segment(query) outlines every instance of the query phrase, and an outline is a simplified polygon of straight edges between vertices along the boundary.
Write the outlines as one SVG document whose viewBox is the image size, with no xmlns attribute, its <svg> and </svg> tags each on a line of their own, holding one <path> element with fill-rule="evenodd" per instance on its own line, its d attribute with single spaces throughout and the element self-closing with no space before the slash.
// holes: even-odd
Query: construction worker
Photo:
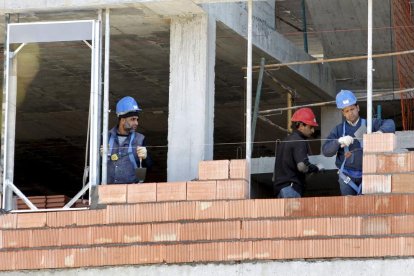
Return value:
<svg viewBox="0 0 414 276">
<path fill-rule="evenodd" d="M 302 196 L 306 183 L 305 178 L 307 174 L 323 171 L 323 167 L 321 164 L 315 165 L 310 163 L 308 157 L 310 153 L 310 148 L 308 143 L 306 140 L 312 136 L 314 132 L 314 128 L 318 126 L 315 116 L 310 108 L 301 108 L 296 111 L 291 118 L 294 130 L 285 140 L 278 145 L 276 155 L 274 178 L 274 194 L 279 198 L 297 198 Z"/>
<path fill-rule="evenodd" d="M 116 112 L 118 119 L 118 124 L 109 131 L 108 137 L 109 141 L 108 145 L 107 170 L 107 182 L 113 184 L 123 184 L 136 183 L 141 181 L 136 176 L 136 169 L 141 165 L 145 167 L 151 167 L 151 160 L 147 156 L 147 150 L 145 146 L 145 136 L 140 133 L 136 132 L 138 125 L 139 115 L 140 109 L 137 102 L 131 97 L 128 96 L 120 99 L 116 106 Z"/>
<path fill-rule="evenodd" d="M 323 154 L 328 157 L 336 155 L 336 165 L 338 170 L 340 190 L 342 195 L 356 195 L 361 193 L 362 187 L 362 166 L 363 154 L 362 149 L 363 145 L 362 140 L 363 134 L 366 133 L 366 120 L 359 116 L 360 109 L 355 96 L 350 90 L 341 90 L 336 97 L 336 102 L 337 108 L 341 110 L 345 119 L 343 123 L 339 124 L 332 130 L 322 148 Z M 391 133 L 395 132 L 395 125 L 393 120 L 389 120 L 373 119 L 372 124 L 372 133 Z"/>
</svg>

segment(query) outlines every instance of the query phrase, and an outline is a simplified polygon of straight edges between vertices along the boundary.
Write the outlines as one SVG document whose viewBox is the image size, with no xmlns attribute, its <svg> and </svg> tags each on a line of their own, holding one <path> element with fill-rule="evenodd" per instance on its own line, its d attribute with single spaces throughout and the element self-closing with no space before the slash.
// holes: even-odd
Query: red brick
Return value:
<svg viewBox="0 0 414 276">
<path fill-rule="evenodd" d="M 17 228 L 30 228 L 45 227 L 46 225 L 46 212 L 38 212 L 36 213 L 22 213 L 18 214 L 17 221 Z"/>
<path fill-rule="evenodd" d="M 268 240 L 262 241 L 258 240 L 260 241 L 253 241 L 252 244 L 252 259 L 263 259 L 267 260 L 272 259 L 281 259 L 281 253 L 283 249 L 280 240 L 276 241 L 272 240 Z"/>
<path fill-rule="evenodd" d="M 152 238 L 151 240 L 155 242 L 176 241 L 180 241 L 180 224 L 178 223 L 160 223 L 158 224 L 152 224 Z"/>
<path fill-rule="evenodd" d="M 132 259 L 132 254 L 133 250 L 132 248 L 128 246 L 124 246 L 120 247 L 114 246 L 116 247 L 108 247 L 104 249 L 106 249 L 104 252 L 102 260 L 102 265 L 111 265 L 116 266 L 129 264 L 133 264 Z"/>
<path fill-rule="evenodd" d="M 211 240 L 212 224 L 211 222 L 204 222 L 200 223 L 185 223 L 181 224 L 180 229 L 180 235 L 181 241 L 194 241 L 203 240 L 201 241 Z"/>
<path fill-rule="evenodd" d="M 409 172 L 414 172 L 414 151 L 411 151 L 408 153 L 409 157 Z"/>
<path fill-rule="evenodd" d="M 87 245 L 91 244 L 91 229 L 88 227 L 77 227 L 75 228 L 63 228 L 59 229 L 60 239 L 59 237 L 62 246 L 69 245 Z"/>
<path fill-rule="evenodd" d="M 344 215 L 354 215 L 367 214 L 371 214 L 375 209 L 375 205 L 374 201 L 375 197 L 372 195 L 364 195 L 360 196 L 349 196 L 343 197 L 345 201 L 345 204 Z"/>
<path fill-rule="evenodd" d="M 0 264 L 0 271 L 7 270 L 14 270 L 15 268 L 16 261 L 15 258 L 16 252 L 14 251 L 0 251 L 0 260 L 8 260 L 6 261 L 1 261 Z"/>
<path fill-rule="evenodd" d="M 303 224 L 301 219 L 290 219 L 288 220 L 282 220 L 270 221 L 269 225 L 271 238 L 272 237 L 280 237 L 284 238 L 301 237 L 303 234 Z"/>
<path fill-rule="evenodd" d="M 111 185 L 101 185 L 97 186 L 99 198 L 98 201 L 99 204 L 107 204 L 122 203 L 126 203 L 127 188 L 127 184 L 113 184 Z"/>
<path fill-rule="evenodd" d="M 5 230 L 7 231 L 3 231 L 2 237 L 2 241 L 4 248 L 26 248 L 30 247 L 32 240 L 32 232 L 29 230 Z"/>
<path fill-rule="evenodd" d="M 343 196 L 336 196 L 334 197 L 316 197 L 314 198 L 315 210 L 315 214 L 318 216 L 332 216 L 343 215 L 345 212 L 345 197 Z"/>
<path fill-rule="evenodd" d="M 275 237 L 271 228 L 275 226 L 275 223 L 276 223 L 280 222 L 276 220 L 274 224 L 271 221 L 267 220 L 250 220 L 248 221 L 242 221 L 241 232 L 241 238 L 246 239 L 265 239 Z M 274 231 L 276 232 L 281 229 L 277 228 L 279 229 Z"/>
<path fill-rule="evenodd" d="M 251 241 L 243 242 L 239 241 L 235 241 L 233 242 L 226 242 L 224 245 L 224 252 L 223 256 L 225 261 L 231 261 L 248 260 L 252 258 L 252 243 Z"/>
<path fill-rule="evenodd" d="M 157 183 L 157 201 L 175 201 L 186 200 L 186 182 L 167 182 L 163 183 Z"/>
<path fill-rule="evenodd" d="M 408 172 L 410 168 L 409 163 L 410 158 L 408 153 L 392 153 L 390 154 L 378 154 L 377 157 L 377 161 L 376 172 L 381 174 L 386 173 L 393 173 Z"/>
<path fill-rule="evenodd" d="M 59 229 L 52 229 L 48 228 L 46 229 L 36 229 L 32 230 L 32 236 L 31 247 L 39 247 L 56 246 L 60 246 L 60 236 Z"/>
<path fill-rule="evenodd" d="M 374 198 L 374 210 L 375 214 L 402 214 L 406 212 L 407 204 L 405 195 L 391 194 L 384 194 L 380 195 L 375 195 Z"/>
<path fill-rule="evenodd" d="M 46 215 L 47 226 L 50 227 L 62 227 L 74 225 L 76 224 L 76 211 L 62 211 L 60 212 L 47 212 Z"/>
<path fill-rule="evenodd" d="M 129 243 L 144 242 L 148 242 L 150 241 L 151 229 L 151 225 L 149 224 L 144 224 L 138 225 L 134 224 L 136 225 L 127 225 L 119 226 L 117 227 L 121 227 L 120 232 L 120 238 L 122 243 Z"/>
<path fill-rule="evenodd" d="M 285 213 L 284 215 L 288 217 L 299 217 L 303 216 L 306 217 L 310 216 L 314 216 L 316 212 L 315 199 L 316 198 L 287 198 L 289 199 L 284 199 L 285 203 Z"/>
<path fill-rule="evenodd" d="M 214 160 L 210 161 L 201 161 L 199 164 L 199 180 L 209 180 L 228 179 L 229 177 L 229 160 Z"/>
<path fill-rule="evenodd" d="M 386 152 L 391 152 L 395 150 L 396 146 L 396 138 L 395 134 L 391 133 L 384 133 L 380 134 L 374 133 L 372 134 L 364 134 L 363 140 L 364 146 L 364 151 L 365 153 Z"/>
<path fill-rule="evenodd" d="M 392 216 L 391 219 L 391 233 L 394 234 L 413 234 L 414 232 L 414 216 L 412 215 L 405 215 L 403 216 Z"/>
<path fill-rule="evenodd" d="M 101 225 L 106 223 L 106 215 L 107 211 L 106 209 L 103 209 L 99 210 L 94 210 L 76 211 L 75 213 L 76 225 L 82 226 L 83 225 Z"/>
<path fill-rule="evenodd" d="M 304 219 L 300 222 L 302 222 L 302 229 L 301 236 L 307 237 L 312 236 L 330 236 L 332 231 L 331 230 L 331 222 L 329 218 L 307 218 L 309 219 Z"/>
<path fill-rule="evenodd" d="M 393 193 L 414 193 L 414 174 L 394 174 L 393 173 L 391 182 L 392 190 Z"/>
<path fill-rule="evenodd" d="M 160 263 L 164 261 L 164 256 L 163 250 L 164 252 L 164 246 L 162 245 L 143 245 L 141 246 L 134 246 L 133 249 L 134 250 L 133 254 L 133 258 L 134 264 L 147 264 Z"/>
<path fill-rule="evenodd" d="M 253 201 L 255 201 L 256 211 L 256 217 L 260 218 L 263 217 L 283 217 L 285 212 L 285 200 L 283 199 L 257 199 Z"/>
<path fill-rule="evenodd" d="M 194 258 L 192 253 L 191 246 L 188 244 L 175 244 L 173 245 L 166 245 L 165 248 L 165 262 L 168 263 L 179 263 L 192 262 Z"/>
<path fill-rule="evenodd" d="M 127 186 L 127 203 L 131 203 L 150 202 L 156 202 L 157 200 L 156 195 L 157 197 L 157 184 L 155 183 L 144 183 L 140 184 L 131 184 Z"/>
<path fill-rule="evenodd" d="M 242 179 L 249 180 L 250 178 L 249 171 L 248 173 L 248 168 L 247 164 L 246 159 L 238 159 L 236 160 L 230 160 L 230 179 Z"/>
<path fill-rule="evenodd" d="M 13 229 L 17 227 L 17 218 L 18 214 L 3 214 L 5 215 L 0 215 L 0 229 Z"/>
<path fill-rule="evenodd" d="M 187 182 L 187 200 L 212 200 L 216 199 L 216 195 L 217 187 L 216 181 L 191 181 Z"/>
<path fill-rule="evenodd" d="M 377 155 L 375 154 L 364 154 L 363 157 L 363 172 L 366 173 L 376 173 L 377 165 Z"/>
<path fill-rule="evenodd" d="M 226 202 L 222 201 L 213 201 L 209 202 L 207 201 L 205 202 L 196 202 L 195 209 L 195 218 L 196 220 L 205 219 L 223 219 L 225 218 L 225 214 Z"/>
<path fill-rule="evenodd" d="M 386 235 L 391 234 L 391 218 L 389 217 L 364 217 L 366 218 L 362 218 L 362 222 L 361 223 L 362 229 L 361 234 L 364 235 Z"/>
<path fill-rule="evenodd" d="M 144 204 L 138 204 L 134 206 L 135 210 L 135 217 L 134 221 L 137 222 L 153 222 L 166 221 L 168 216 L 167 210 L 166 205 L 167 207 L 167 203 L 148 203 Z"/>
<path fill-rule="evenodd" d="M 365 194 L 386 193 L 391 193 L 391 175 L 363 175 L 362 186 L 362 193 Z"/>
<path fill-rule="evenodd" d="M 257 216 L 256 207 L 256 201 L 254 200 L 232 200 L 226 202 L 225 217 L 226 219 L 239 218 L 254 218 Z"/>
<path fill-rule="evenodd" d="M 94 226 L 89 228 L 90 230 L 91 240 L 91 244 L 97 245 L 102 244 L 113 244 L 120 243 L 121 239 L 120 234 L 121 236 L 120 231 L 123 230 L 119 227 L 113 226 Z"/>
<path fill-rule="evenodd" d="M 241 222 L 239 221 L 221 221 L 217 222 L 212 222 L 211 225 L 212 226 L 211 235 L 212 240 L 221 240 L 236 239 L 240 239 L 241 229 Z"/>
<path fill-rule="evenodd" d="M 245 180 L 218 180 L 217 183 L 217 199 L 245 199 L 249 198 L 249 191 L 248 182 Z"/>
<path fill-rule="evenodd" d="M 330 222 L 331 226 L 331 235 L 334 236 L 357 236 L 361 235 L 361 218 L 360 216 L 354 217 L 356 216 L 351 216 L 347 217 L 332 217 Z"/>
<path fill-rule="evenodd" d="M 310 252 L 309 254 L 310 249 L 308 246 L 309 241 L 305 240 L 284 240 L 283 239 L 282 244 L 283 249 L 281 257 L 284 259 L 303 258 L 310 258 Z"/>
<path fill-rule="evenodd" d="M 165 204 L 166 214 L 167 215 L 166 220 L 170 221 L 189 220 L 194 220 L 195 218 L 195 202 L 187 201 L 182 201 L 180 202 L 166 202 L 161 204 Z"/>
<path fill-rule="evenodd" d="M 193 257 L 194 261 L 199 262 L 213 262 L 211 261 L 219 262 L 224 260 L 223 256 L 224 250 L 224 243 L 218 242 L 214 242 L 210 243 L 201 243 L 191 244 L 192 249 L 193 253 Z"/>
<path fill-rule="evenodd" d="M 106 207 L 106 214 L 105 223 L 108 224 L 123 223 L 127 223 L 134 222 L 136 217 L 136 207 L 133 205 L 111 205 Z"/>
</svg>

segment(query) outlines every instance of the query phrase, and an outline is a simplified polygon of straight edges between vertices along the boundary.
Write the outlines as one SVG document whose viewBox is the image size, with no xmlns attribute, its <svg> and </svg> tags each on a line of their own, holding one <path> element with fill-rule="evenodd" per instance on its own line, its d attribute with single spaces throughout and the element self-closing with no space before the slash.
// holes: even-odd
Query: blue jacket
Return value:
<svg viewBox="0 0 414 276">
<path fill-rule="evenodd" d="M 344 148 L 341 148 L 338 139 L 343 136 L 343 123 L 336 126 L 331 132 L 323 145 L 322 150 L 324 156 L 330 157 L 336 155 L 336 161 L 335 163 L 338 168 L 340 168 L 344 160 Z M 354 139 L 354 143 L 349 146 L 349 151 L 353 152 L 352 153 L 352 157 L 348 158 L 345 164 L 345 170 L 362 172 L 362 163 L 363 155 L 361 141 Z M 372 132 L 381 131 L 384 133 L 395 133 L 395 126 L 394 121 L 389 119 L 387 120 L 373 119 L 372 124 Z M 361 125 L 361 117 L 355 127 L 351 125 L 345 121 L 345 136 L 348 135 L 355 137 L 354 134 L 358 129 Z"/>
<path fill-rule="evenodd" d="M 136 178 L 135 167 L 132 163 L 128 153 L 129 146 L 132 135 L 132 133 L 130 133 L 125 141 L 120 146 L 118 137 L 117 132 L 118 127 L 116 126 L 110 130 L 108 135 L 108 139 L 114 138 L 113 146 L 111 152 L 108 152 L 107 161 L 107 183 L 112 184 L 125 184 L 134 183 L 138 182 Z M 141 134 L 136 132 L 135 137 L 131 145 L 133 157 L 138 167 L 140 166 L 140 162 L 136 152 L 136 146 L 145 146 L 145 136 Z M 148 155 L 147 159 L 143 160 L 142 165 L 144 167 L 150 167 L 152 164 L 150 157 Z M 116 153 L 119 159 L 115 161 L 111 160 L 111 155 Z"/>
</svg>

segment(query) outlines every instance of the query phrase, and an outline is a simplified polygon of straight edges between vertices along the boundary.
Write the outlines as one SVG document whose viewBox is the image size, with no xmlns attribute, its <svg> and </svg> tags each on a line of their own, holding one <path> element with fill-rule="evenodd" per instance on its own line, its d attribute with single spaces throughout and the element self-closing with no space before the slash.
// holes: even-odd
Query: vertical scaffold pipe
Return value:
<svg viewBox="0 0 414 276">
<path fill-rule="evenodd" d="M 105 36 L 104 59 L 104 88 L 103 111 L 103 128 L 102 135 L 103 139 L 102 146 L 103 144 L 102 163 L 102 173 L 101 180 L 102 178 L 101 184 L 107 184 L 107 155 L 108 147 L 107 149 L 108 133 L 108 127 L 109 105 L 109 65 L 110 43 L 110 16 L 109 18 L 110 12 L 108 7 L 105 12 Z"/>
<path fill-rule="evenodd" d="M 373 21 L 372 14 L 372 0 L 368 0 L 368 39 L 367 43 L 368 47 L 367 51 L 368 55 L 367 64 L 367 133 L 371 133 L 372 131 L 372 98 L 373 78 L 373 74 L 372 51 L 372 19 Z"/>
<path fill-rule="evenodd" d="M 247 100 L 246 107 L 246 159 L 248 171 L 248 177 L 249 197 L 250 199 L 251 189 L 251 179 L 250 175 L 251 169 L 251 126 L 252 92 L 252 36 L 253 4 L 253 0 L 248 0 L 248 32 L 247 37 L 248 35 L 247 56 L 247 97 L 246 102 Z"/>
</svg>

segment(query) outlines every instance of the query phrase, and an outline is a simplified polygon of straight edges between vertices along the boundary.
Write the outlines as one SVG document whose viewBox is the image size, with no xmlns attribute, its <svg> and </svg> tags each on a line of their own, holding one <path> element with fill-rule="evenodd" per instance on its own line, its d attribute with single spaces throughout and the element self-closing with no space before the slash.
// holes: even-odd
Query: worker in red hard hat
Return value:
<svg viewBox="0 0 414 276">
<path fill-rule="evenodd" d="M 278 145 L 276 155 L 274 177 L 274 195 L 280 198 L 294 198 L 301 197 L 306 184 L 305 178 L 307 174 L 323 171 L 324 167 L 320 164 L 316 165 L 310 163 L 308 157 L 310 153 L 310 148 L 308 143 L 306 140 L 312 136 L 315 130 L 318 125 L 314 114 L 310 108 L 301 108 L 294 113 L 291 119 L 294 130 L 287 138 Z"/>
</svg>

